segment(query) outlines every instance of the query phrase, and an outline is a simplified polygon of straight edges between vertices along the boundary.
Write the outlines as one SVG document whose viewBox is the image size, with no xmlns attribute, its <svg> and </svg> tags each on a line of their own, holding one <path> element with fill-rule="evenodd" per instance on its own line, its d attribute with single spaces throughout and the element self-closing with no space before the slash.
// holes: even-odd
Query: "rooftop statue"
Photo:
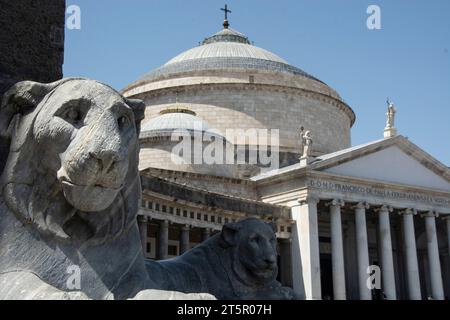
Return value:
<svg viewBox="0 0 450 320">
<path fill-rule="evenodd" d="M 300 152 L 301 158 L 307 158 L 311 157 L 311 150 L 313 142 L 310 131 L 309 130 L 305 130 L 303 126 L 300 129 L 300 140 L 301 138 L 300 145 Z"/>
<path fill-rule="evenodd" d="M 394 125 L 395 120 L 395 116 L 396 110 L 394 105 L 388 98 L 387 102 L 388 108 L 386 115 L 387 117 L 386 128 L 394 128 L 395 124 Z"/>
<path fill-rule="evenodd" d="M 384 131 L 384 137 L 387 138 L 393 137 L 397 135 L 397 131 L 395 127 L 395 114 L 397 110 L 396 109 L 393 103 L 388 98 L 387 101 L 388 108 L 387 109 L 386 116 L 387 120 L 386 121 L 386 125 Z"/>
<path fill-rule="evenodd" d="M 312 149 L 313 141 L 310 130 L 305 130 L 305 129 L 302 125 L 299 132 L 300 134 L 300 156 L 299 160 L 301 165 L 305 165 L 309 164 L 312 160 L 313 159 L 312 154 Z"/>
</svg>

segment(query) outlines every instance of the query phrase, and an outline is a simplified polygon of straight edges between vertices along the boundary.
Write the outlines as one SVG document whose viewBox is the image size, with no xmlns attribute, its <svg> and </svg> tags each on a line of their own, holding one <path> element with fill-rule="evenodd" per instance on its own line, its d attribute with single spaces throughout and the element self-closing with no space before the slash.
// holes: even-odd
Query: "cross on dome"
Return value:
<svg viewBox="0 0 450 320">
<path fill-rule="evenodd" d="M 225 16 L 223 25 L 226 30 L 229 26 L 228 17 L 228 13 L 229 13 L 233 12 L 230 10 L 229 11 L 226 3 L 224 7 L 225 8 L 220 8 L 220 10 L 224 11 Z"/>
</svg>

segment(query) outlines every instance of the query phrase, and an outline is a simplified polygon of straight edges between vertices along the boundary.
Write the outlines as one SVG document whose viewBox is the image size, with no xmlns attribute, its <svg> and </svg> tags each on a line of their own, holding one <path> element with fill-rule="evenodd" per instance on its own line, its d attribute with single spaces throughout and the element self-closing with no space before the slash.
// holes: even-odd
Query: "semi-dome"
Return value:
<svg viewBox="0 0 450 320">
<path fill-rule="evenodd" d="M 152 136 L 161 136 L 167 134 L 171 134 L 176 131 L 187 131 L 191 132 L 196 131 L 204 132 L 209 130 L 210 128 L 209 124 L 197 116 L 193 111 L 179 107 L 171 108 L 162 110 L 159 115 L 144 123 L 141 130 L 141 138 L 146 138 Z"/>
<path fill-rule="evenodd" d="M 233 166 L 226 164 L 226 154 L 222 154 L 223 159 L 215 163 L 208 163 L 203 160 L 203 154 L 209 144 L 218 142 L 222 146 L 231 146 L 225 137 L 213 130 L 209 131 L 210 127 L 208 123 L 200 118 L 191 110 L 177 106 L 161 110 L 158 115 L 152 118 L 142 126 L 140 137 L 140 154 L 139 169 L 141 170 L 150 167 L 169 170 L 176 170 L 222 176 L 230 177 L 234 176 Z M 197 145 L 201 147 L 199 154 L 198 152 Z M 201 161 L 198 160 L 200 156 Z"/>
</svg>

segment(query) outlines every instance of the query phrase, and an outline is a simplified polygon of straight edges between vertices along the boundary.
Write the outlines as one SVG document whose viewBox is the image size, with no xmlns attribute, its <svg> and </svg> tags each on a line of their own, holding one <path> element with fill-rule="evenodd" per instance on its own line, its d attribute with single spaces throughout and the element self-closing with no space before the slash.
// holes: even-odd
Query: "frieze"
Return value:
<svg viewBox="0 0 450 320">
<path fill-rule="evenodd" d="M 396 191 L 384 188 L 376 188 L 376 187 L 336 182 L 317 179 L 308 179 L 307 186 L 311 188 L 335 192 L 358 194 L 366 196 L 371 196 L 388 199 L 412 201 L 442 206 L 450 206 L 450 198 L 438 197 L 432 196 L 428 194 L 413 192 Z"/>
</svg>

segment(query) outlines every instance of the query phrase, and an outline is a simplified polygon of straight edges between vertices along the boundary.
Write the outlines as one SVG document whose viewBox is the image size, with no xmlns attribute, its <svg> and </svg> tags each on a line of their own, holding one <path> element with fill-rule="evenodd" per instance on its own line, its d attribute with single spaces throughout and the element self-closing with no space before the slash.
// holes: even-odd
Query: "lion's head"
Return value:
<svg viewBox="0 0 450 320">
<path fill-rule="evenodd" d="M 9 155 L 2 177 L 2 194 L 8 207 L 23 222 L 32 224 L 42 233 L 62 240 L 98 243 L 120 236 L 135 220 L 140 192 L 139 174 L 137 169 L 139 124 L 145 114 L 143 101 L 127 99 L 110 87 L 96 81 L 78 78 L 68 78 L 54 83 L 44 84 L 28 81 L 21 82 L 12 87 L 4 96 L 0 110 L 0 134 L 10 139 Z"/>
<path fill-rule="evenodd" d="M 229 247 L 232 251 L 232 268 L 234 273 L 243 282 L 250 285 L 261 285 L 266 284 L 276 279 L 278 270 L 277 263 L 277 241 L 273 223 L 264 222 L 255 218 L 251 218 L 237 222 L 225 224 L 220 235 L 220 242 L 222 247 Z"/>
</svg>

